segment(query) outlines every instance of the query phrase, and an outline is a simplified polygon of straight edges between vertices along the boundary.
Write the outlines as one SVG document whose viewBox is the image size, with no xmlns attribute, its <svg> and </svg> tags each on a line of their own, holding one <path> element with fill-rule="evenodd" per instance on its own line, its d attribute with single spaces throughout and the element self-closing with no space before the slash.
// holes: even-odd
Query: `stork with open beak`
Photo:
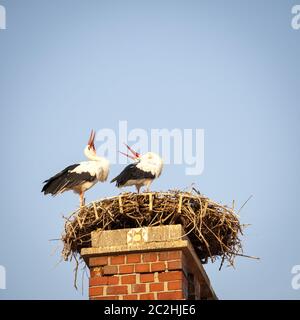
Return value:
<svg viewBox="0 0 300 320">
<path fill-rule="evenodd" d="M 154 179 L 158 178 L 161 174 L 163 166 L 163 161 L 158 154 L 152 152 L 148 152 L 142 155 L 133 150 L 132 148 L 125 144 L 127 148 L 131 153 L 132 155 L 127 154 L 119 152 L 131 159 L 135 161 L 135 162 L 126 166 L 122 172 L 118 176 L 114 178 L 111 182 L 116 182 L 116 187 L 136 186 L 137 192 L 140 192 L 141 187 L 145 186 L 148 193 L 150 186 Z"/>
<path fill-rule="evenodd" d="M 92 187 L 98 182 L 102 182 L 106 181 L 109 173 L 109 161 L 106 159 L 97 155 L 94 143 L 95 139 L 95 131 L 92 130 L 88 143 L 84 150 L 85 156 L 91 161 L 86 161 L 71 165 L 49 179 L 43 182 L 46 184 L 43 187 L 42 191 L 45 195 L 50 194 L 54 196 L 63 192 L 71 190 L 80 195 L 80 207 L 84 206 L 85 202 L 84 193 Z"/>
</svg>

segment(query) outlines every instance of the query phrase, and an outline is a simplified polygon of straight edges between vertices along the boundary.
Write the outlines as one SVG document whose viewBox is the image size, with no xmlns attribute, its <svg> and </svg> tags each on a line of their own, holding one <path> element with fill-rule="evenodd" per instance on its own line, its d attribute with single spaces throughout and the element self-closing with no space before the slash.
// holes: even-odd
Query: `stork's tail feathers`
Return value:
<svg viewBox="0 0 300 320">
<path fill-rule="evenodd" d="M 120 185 L 119 176 L 116 177 L 109 182 L 111 183 L 116 182 L 116 187 L 118 187 L 119 188 L 121 184 Z"/>
<path fill-rule="evenodd" d="M 60 179 L 56 179 L 58 178 L 54 179 L 50 179 L 45 181 L 44 183 L 46 183 L 43 187 L 41 191 L 42 193 L 43 191 L 44 195 L 50 194 L 53 195 L 53 196 L 58 194 L 59 192 L 60 194 L 61 187 L 62 187 Z"/>
<path fill-rule="evenodd" d="M 112 183 L 116 181 L 117 181 L 117 177 L 116 177 L 109 182 Z"/>
<path fill-rule="evenodd" d="M 57 174 L 45 181 L 44 180 L 45 185 L 43 186 L 42 191 L 45 195 L 49 194 L 56 195 L 64 191 L 65 187 L 69 184 L 68 177 L 68 172 L 71 170 L 75 169 L 78 165 L 79 164 L 75 164 L 70 166 L 69 166 Z"/>
</svg>

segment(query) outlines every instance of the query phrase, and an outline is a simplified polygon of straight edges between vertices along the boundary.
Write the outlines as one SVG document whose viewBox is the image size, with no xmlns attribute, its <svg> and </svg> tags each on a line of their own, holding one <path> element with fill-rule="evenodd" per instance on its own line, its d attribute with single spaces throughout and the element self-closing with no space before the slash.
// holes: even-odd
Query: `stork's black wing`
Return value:
<svg viewBox="0 0 300 320">
<path fill-rule="evenodd" d="M 88 172 L 77 173 L 71 171 L 73 170 L 81 164 L 75 164 L 70 166 L 69 166 L 60 172 L 44 182 L 45 184 L 42 190 L 46 196 L 46 194 L 49 194 L 55 195 L 57 194 L 61 191 L 66 188 L 71 188 L 76 186 L 84 182 L 88 181 L 92 181 L 96 178 L 93 176 Z"/>
<path fill-rule="evenodd" d="M 116 185 L 117 187 L 121 187 L 126 184 L 126 182 L 130 180 L 149 179 L 153 179 L 156 177 L 150 172 L 144 171 L 140 169 L 137 167 L 137 163 L 133 164 L 131 164 L 125 167 L 123 171 L 116 177 L 112 180 L 111 179 L 111 183 L 116 181 Z"/>
</svg>

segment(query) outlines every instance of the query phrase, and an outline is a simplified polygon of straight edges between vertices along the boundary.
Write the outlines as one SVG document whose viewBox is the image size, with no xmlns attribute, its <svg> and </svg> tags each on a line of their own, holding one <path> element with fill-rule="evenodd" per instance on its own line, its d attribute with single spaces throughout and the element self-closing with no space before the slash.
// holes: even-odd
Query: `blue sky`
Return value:
<svg viewBox="0 0 300 320">
<path fill-rule="evenodd" d="M 90 129 L 112 128 L 117 132 L 119 120 L 127 120 L 129 129 L 142 128 L 149 132 L 154 128 L 200 128 L 205 130 L 205 168 L 200 176 L 185 176 L 185 165 L 167 165 L 160 179 L 152 185 L 154 190 L 167 190 L 171 188 L 184 188 L 195 182 L 202 192 L 216 201 L 229 204 L 235 199 L 238 208 L 252 194 L 252 199 L 241 212 L 241 222 L 252 224 L 245 232 L 243 239 L 245 253 L 261 257 L 260 261 L 236 258 L 236 269 L 226 267 L 218 272 L 219 262 L 205 266 L 217 295 L 223 299 L 300 299 L 300 290 L 292 290 L 292 266 L 300 264 L 299 241 L 299 144 L 300 30 L 291 29 L 291 8 L 298 2 L 285 0 L 245 1 L 174 1 L 26 0 L 0 0 L 7 10 L 7 30 L 0 30 L 0 113 L 1 169 L 0 264 L 5 266 L 7 274 L 7 290 L 0 290 L 0 299 L 87 299 L 87 280 L 84 295 L 73 288 L 73 264 L 65 262 L 59 264 L 61 245 L 48 239 L 59 238 L 63 228 L 62 216 L 71 213 L 78 206 L 78 197 L 71 193 L 55 198 L 45 197 L 40 193 L 42 181 L 66 166 L 84 159 L 83 151 Z M 87 201 L 117 194 L 118 190 L 108 184 L 99 184 L 87 193 Z M 122 164 L 111 167 L 111 178 L 122 169 Z"/>
</svg>

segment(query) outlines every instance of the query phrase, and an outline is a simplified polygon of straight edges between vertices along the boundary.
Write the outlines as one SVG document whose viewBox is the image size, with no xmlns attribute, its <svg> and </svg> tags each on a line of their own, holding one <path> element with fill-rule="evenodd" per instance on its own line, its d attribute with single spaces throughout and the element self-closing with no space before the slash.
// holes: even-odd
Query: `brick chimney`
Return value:
<svg viewBox="0 0 300 320">
<path fill-rule="evenodd" d="M 99 231 L 92 232 L 92 247 L 81 249 L 81 255 L 90 269 L 89 292 L 89 298 L 93 300 L 97 299 L 114 300 L 186 300 L 217 299 L 206 273 L 188 238 L 184 236 L 182 225 L 165 226 Z"/>
</svg>

